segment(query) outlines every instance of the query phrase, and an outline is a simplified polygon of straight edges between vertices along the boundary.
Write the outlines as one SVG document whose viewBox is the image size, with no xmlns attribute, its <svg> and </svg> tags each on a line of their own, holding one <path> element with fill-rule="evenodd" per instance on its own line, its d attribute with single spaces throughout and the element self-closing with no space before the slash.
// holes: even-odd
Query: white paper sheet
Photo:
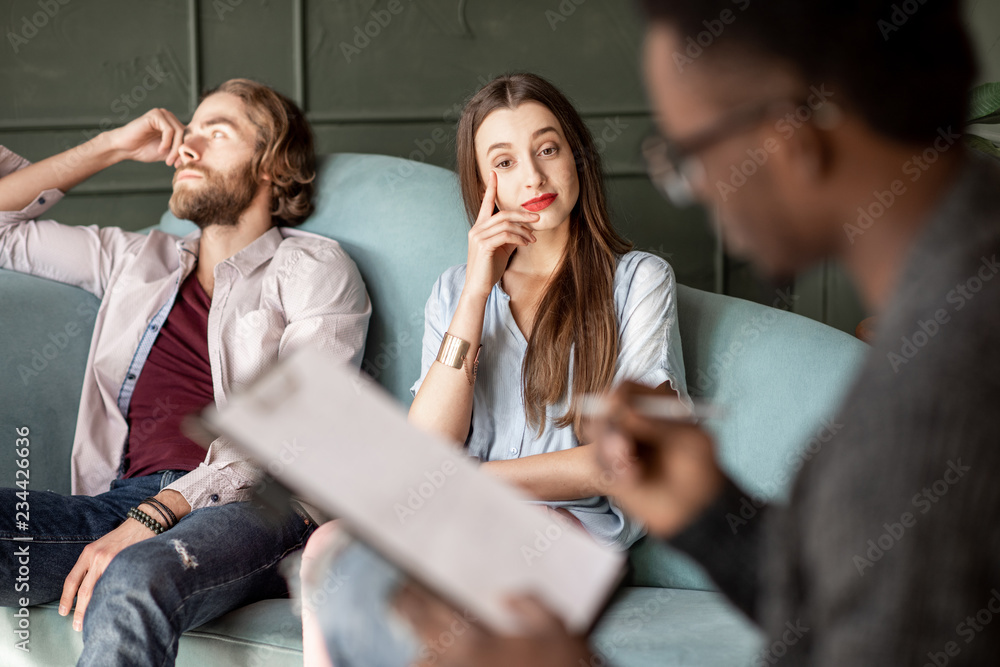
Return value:
<svg viewBox="0 0 1000 667">
<path fill-rule="evenodd" d="M 318 350 L 303 349 L 276 366 L 219 412 L 210 409 L 204 417 L 211 426 L 245 448 L 269 473 L 307 501 L 345 522 L 349 529 L 403 569 L 457 605 L 465 607 L 498 633 L 517 634 L 517 624 L 502 600 L 514 593 L 533 593 L 561 617 L 570 630 L 580 632 L 590 627 L 620 577 L 625 555 L 602 547 L 581 531 L 553 520 L 524 494 L 481 472 L 459 448 L 410 425 L 402 408 L 377 385 Z"/>
</svg>

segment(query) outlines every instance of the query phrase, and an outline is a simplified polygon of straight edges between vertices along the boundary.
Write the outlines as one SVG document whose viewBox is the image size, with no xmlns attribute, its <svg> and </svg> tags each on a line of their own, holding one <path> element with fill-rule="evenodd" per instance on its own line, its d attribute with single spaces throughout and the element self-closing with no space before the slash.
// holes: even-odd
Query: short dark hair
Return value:
<svg viewBox="0 0 1000 667">
<path fill-rule="evenodd" d="M 923 143 L 934 138 L 940 128 L 961 126 L 966 118 L 968 92 L 977 74 L 975 55 L 962 19 L 961 0 L 754 0 L 639 0 L 643 14 L 651 21 L 674 27 L 685 41 L 715 27 L 704 53 L 713 60 L 734 52 L 779 61 L 796 69 L 806 85 L 826 84 L 837 93 L 839 103 L 866 121 L 878 134 L 907 143 Z M 719 21 L 724 11 L 728 22 Z"/>
</svg>

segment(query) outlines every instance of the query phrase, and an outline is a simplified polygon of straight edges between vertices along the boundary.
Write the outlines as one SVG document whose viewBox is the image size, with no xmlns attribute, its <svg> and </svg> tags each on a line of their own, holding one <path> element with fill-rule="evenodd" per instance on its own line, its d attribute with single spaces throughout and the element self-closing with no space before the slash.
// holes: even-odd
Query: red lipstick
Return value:
<svg viewBox="0 0 1000 667">
<path fill-rule="evenodd" d="M 558 194 L 552 193 L 547 193 L 523 203 L 521 207 L 533 212 L 538 212 L 548 207 L 556 198 Z"/>
</svg>

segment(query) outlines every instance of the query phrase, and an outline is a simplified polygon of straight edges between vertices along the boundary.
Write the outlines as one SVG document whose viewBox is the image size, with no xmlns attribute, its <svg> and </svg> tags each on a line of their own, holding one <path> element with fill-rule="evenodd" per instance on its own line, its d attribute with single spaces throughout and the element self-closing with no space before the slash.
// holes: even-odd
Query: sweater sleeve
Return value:
<svg viewBox="0 0 1000 667">
<path fill-rule="evenodd" d="M 666 542 L 672 546 L 691 556 L 702 566 L 724 594 L 753 621 L 760 623 L 758 606 L 761 554 L 764 533 L 765 515 L 773 511 L 773 507 L 755 501 L 731 480 L 727 480 L 722 493 L 692 524 Z"/>
</svg>

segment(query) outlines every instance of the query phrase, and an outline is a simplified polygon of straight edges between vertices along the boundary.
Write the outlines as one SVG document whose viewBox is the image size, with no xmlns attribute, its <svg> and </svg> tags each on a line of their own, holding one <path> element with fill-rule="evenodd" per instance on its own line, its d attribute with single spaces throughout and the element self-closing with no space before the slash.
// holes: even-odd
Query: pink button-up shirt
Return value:
<svg viewBox="0 0 1000 667">
<path fill-rule="evenodd" d="M 41 193 L 21 211 L 0 213 L 0 267 L 43 277 L 83 288 L 101 299 L 88 355 L 72 455 L 72 493 L 93 495 L 106 491 L 117 476 L 128 434 L 127 411 L 134 385 L 181 283 L 197 264 L 200 230 L 181 239 L 155 230 L 146 235 L 109 227 L 64 225 L 38 218 L 64 195 L 54 188 Z M 231 394 L 253 380 L 277 360 L 305 343 L 322 348 L 360 367 L 371 309 L 366 289 L 354 262 L 333 239 L 276 226 L 215 267 L 213 296 L 208 321 L 208 341 L 215 406 L 223 407 Z M 167 487 L 181 493 L 193 509 L 247 499 L 259 472 L 230 441 L 220 437 L 211 444 L 204 463 Z M 0 145 L 0 178 L 30 164 Z"/>
</svg>

